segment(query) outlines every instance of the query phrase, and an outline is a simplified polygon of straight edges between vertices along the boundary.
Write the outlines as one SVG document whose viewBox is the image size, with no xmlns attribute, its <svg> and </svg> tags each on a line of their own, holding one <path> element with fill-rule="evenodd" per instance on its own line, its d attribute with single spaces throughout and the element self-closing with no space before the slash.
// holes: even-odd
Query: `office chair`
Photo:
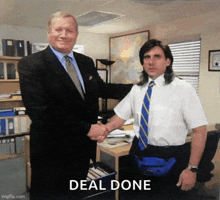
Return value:
<svg viewBox="0 0 220 200">
<path fill-rule="evenodd" d="M 205 148 L 198 168 L 199 168 L 199 171 L 197 175 L 197 181 L 200 182 L 206 182 L 210 180 L 213 176 L 213 174 L 211 172 L 214 168 L 215 167 L 213 162 L 212 161 L 212 160 L 214 157 L 218 147 L 218 144 L 220 136 L 220 132 L 216 130 L 212 131 L 209 131 L 207 134 L 207 139 Z"/>
</svg>

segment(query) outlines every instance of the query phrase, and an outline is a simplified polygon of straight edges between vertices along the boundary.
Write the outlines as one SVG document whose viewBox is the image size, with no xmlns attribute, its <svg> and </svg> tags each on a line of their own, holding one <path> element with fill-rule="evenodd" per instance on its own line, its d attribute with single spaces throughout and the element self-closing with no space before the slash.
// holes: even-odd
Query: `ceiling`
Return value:
<svg viewBox="0 0 220 200">
<path fill-rule="evenodd" d="M 45 29 L 49 15 L 62 10 L 68 11 L 76 17 L 76 19 L 80 21 L 79 26 L 79 30 L 85 32 L 111 34 L 138 29 L 161 23 L 184 18 L 196 16 L 210 12 L 220 10 L 220 0 L 139 0 L 0 0 L 0 24 L 3 25 L 20 26 Z M 110 14 L 111 20 L 101 23 L 102 18 L 108 20 L 108 16 L 104 18 L 103 14 Z M 91 20 L 96 19 L 97 25 L 88 25 Z M 87 17 L 83 22 L 81 18 L 85 13 Z M 99 16 L 93 15 L 93 19 L 90 14 L 96 14 L 97 12 Z M 85 20 L 87 21 L 82 25 Z M 117 16 L 115 18 L 111 16 Z"/>
</svg>

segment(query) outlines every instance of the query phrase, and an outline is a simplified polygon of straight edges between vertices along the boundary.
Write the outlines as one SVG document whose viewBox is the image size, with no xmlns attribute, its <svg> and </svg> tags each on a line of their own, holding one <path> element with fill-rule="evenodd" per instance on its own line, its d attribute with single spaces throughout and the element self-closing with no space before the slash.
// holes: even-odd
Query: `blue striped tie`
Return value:
<svg viewBox="0 0 220 200">
<path fill-rule="evenodd" d="M 141 150 L 143 150 L 147 147 L 148 139 L 148 132 L 149 134 L 148 125 L 148 117 L 149 113 L 150 101 L 152 91 L 152 87 L 155 85 L 154 81 L 151 81 L 149 84 L 147 92 L 145 95 L 143 103 L 141 115 L 141 119 L 139 135 L 139 139 L 138 143 Z"/>
</svg>

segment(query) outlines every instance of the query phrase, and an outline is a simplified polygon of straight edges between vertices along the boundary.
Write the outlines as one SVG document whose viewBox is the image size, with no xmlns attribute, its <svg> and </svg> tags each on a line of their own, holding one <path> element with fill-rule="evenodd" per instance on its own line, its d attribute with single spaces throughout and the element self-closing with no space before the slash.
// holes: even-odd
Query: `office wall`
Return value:
<svg viewBox="0 0 220 200">
<path fill-rule="evenodd" d="M 150 28 L 151 38 L 157 38 L 167 42 L 174 42 L 201 38 L 201 48 L 200 69 L 199 92 L 200 97 L 210 124 L 215 123 L 220 123 L 220 72 L 212 72 L 208 71 L 208 56 L 209 50 L 213 50 L 220 49 L 220 37 L 219 33 L 220 11 L 215 11 L 217 12 L 212 12 L 202 15 L 196 17 L 192 17 L 180 20 L 173 21 L 168 23 L 155 26 Z"/>
<path fill-rule="evenodd" d="M 145 30 L 149 30 L 151 39 L 155 38 L 160 40 L 166 43 L 172 43 L 190 40 L 195 40 L 201 38 L 201 47 L 200 70 L 199 91 L 199 95 L 204 107 L 205 112 L 207 116 L 209 124 L 220 123 L 220 72 L 216 72 L 208 71 L 208 56 L 209 50 L 213 50 L 220 49 L 220 36 L 219 32 L 220 28 L 220 11 L 213 11 L 205 14 L 194 17 L 176 20 L 162 24 L 158 24 L 150 26 L 127 32 L 112 35 L 110 36 L 115 36 L 123 34 L 141 31 Z"/>
<path fill-rule="evenodd" d="M 76 44 L 80 45 L 84 45 L 85 49 L 85 55 L 87 55 L 93 58 L 93 59 L 95 63 L 95 59 L 108 59 L 109 55 L 109 36 L 104 34 L 97 34 L 80 32 L 80 29 L 79 31 L 79 35 Z M 0 38 L 13 39 L 19 39 L 32 42 L 35 43 L 47 43 L 47 38 L 46 29 L 26 28 L 26 27 L 1 25 L 3 26 L 0 26 Z"/>
<path fill-rule="evenodd" d="M 178 42 L 197 39 L 201 37 L 201 47 L 200 70 L 199 91 L 199 95 L 203 104 L 206 115 L 210 124 L 216 123 L 220 123 L 220 72 L 216 72 L 208 71 L 208 56 L 209 50 L 213 50 L 220 49 L 220 36 L 219 32 L 220 28 L 220 11 L 216 11 L 214 12 L 210 12 L 206 14 L 194 17 L 187 18 L 153 26 L 143 28 L 143 30 L 150 30 L 150 38 L 156 38 L 168 43 Z"/>
</svg>

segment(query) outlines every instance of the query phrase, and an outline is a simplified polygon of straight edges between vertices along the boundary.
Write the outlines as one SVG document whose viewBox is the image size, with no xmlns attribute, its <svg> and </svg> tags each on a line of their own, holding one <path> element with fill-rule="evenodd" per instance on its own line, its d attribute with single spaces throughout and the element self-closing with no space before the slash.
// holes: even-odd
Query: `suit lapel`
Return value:
<svg viewBox="0 0 220 200">
<path fill-rule="evenodd" d="M 64 68 L 60 62 L 52 51 L 49 46 L 44 50 L 45 52 L 45 57 L 47 64 L 46 62 L 46 67 L 50 68 L 51 71 L 55 72 L 60 82 L 65 84 L 69 87 L 70 87 L 75 91 L 73 92 L 77 92 L 79 97 L 82 99 L 83 99 L 78 91 L 78 90 L 73 82 Z"/>
<path fill-rule="evenodd" d="M 85 90 L 85 92 L 87 88 L 87 84 L 89 84 L 89 82 L 92 77 L 93 76 L 89 73 L 89 69 L 86 63 L 85 62 L 85 57 L 83 60 L 81 56 L 78 56 L 78 54 L 74 52 L 73 53 L 75 58 L 79 69 L 82 77 L 83 79 Z"/>
</svg>

